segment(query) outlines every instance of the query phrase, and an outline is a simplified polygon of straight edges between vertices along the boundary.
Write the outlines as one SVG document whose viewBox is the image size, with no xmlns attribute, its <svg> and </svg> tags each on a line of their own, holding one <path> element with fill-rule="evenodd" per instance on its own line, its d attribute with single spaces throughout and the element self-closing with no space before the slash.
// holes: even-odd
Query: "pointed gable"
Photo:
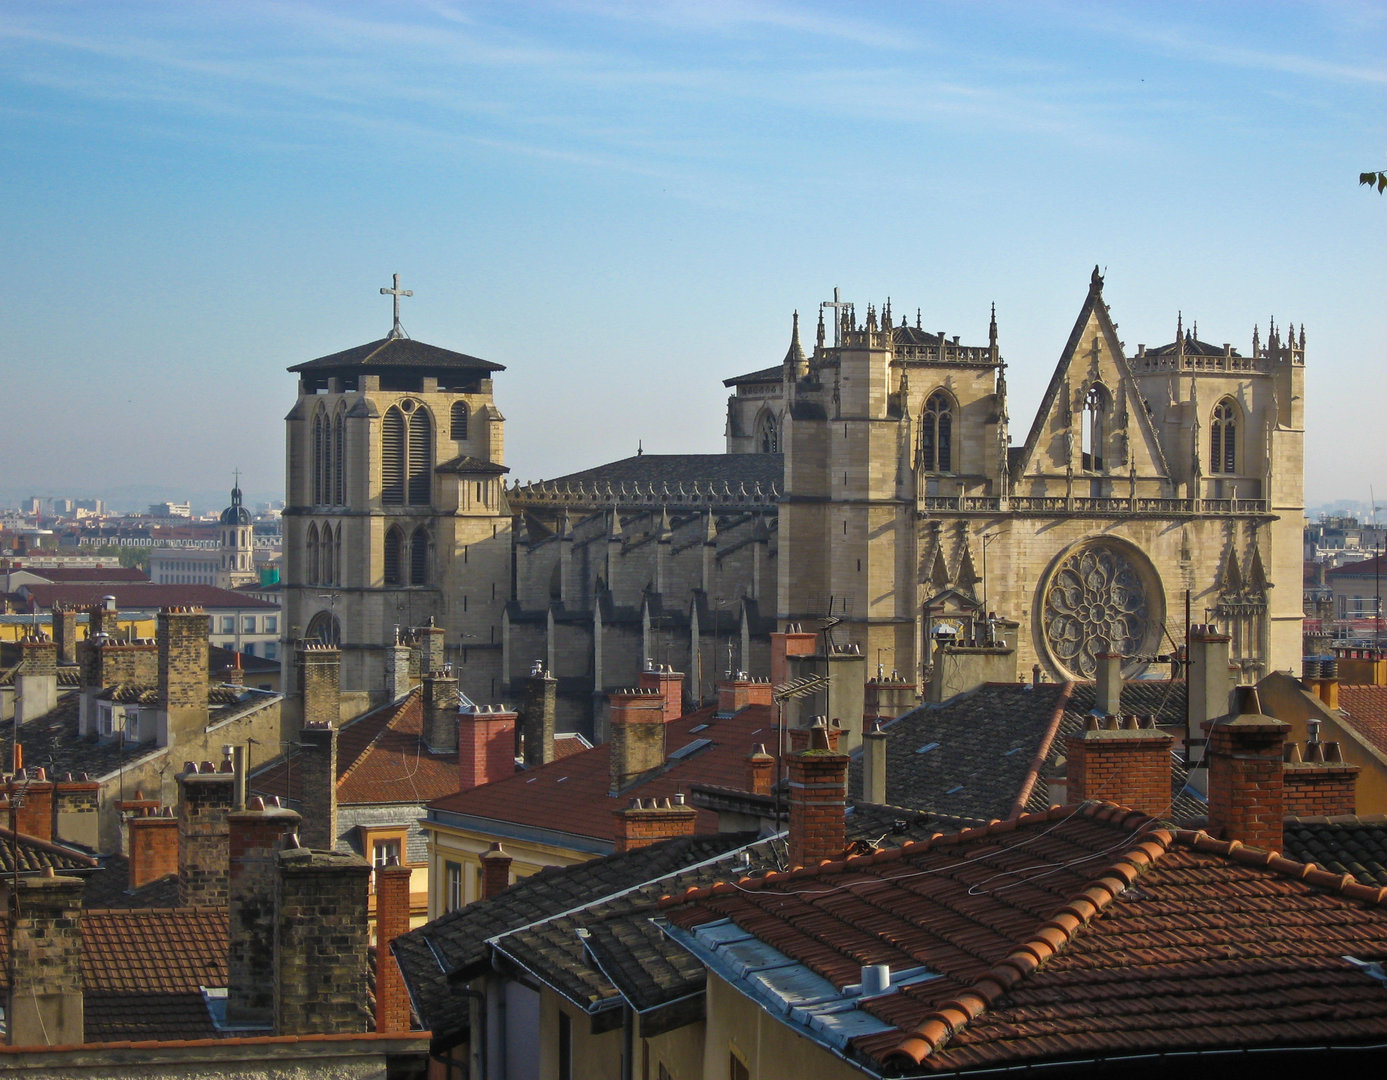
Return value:
<svg viewBox="0 0 1387 1080">
<path fill-rule="evenodd" d="M 1022 478 L 1062 475 L 1071 463 L 1077 473 L 1081 469 L 1082 413 L 1086 388 L 1097 382 L 1110 394 L 1108 431 L 1125 433 L 1126 454 L 1106 474 L 1168 477 L 1169 471 L 1141 393 L 1131 373 L 1102 293 L 1102 278 L 1095 267 L 1090 289 L 1040 405 L 1022 451 L 1013 464 L 1012 481 L 1017 484 Z"/>
</svg>

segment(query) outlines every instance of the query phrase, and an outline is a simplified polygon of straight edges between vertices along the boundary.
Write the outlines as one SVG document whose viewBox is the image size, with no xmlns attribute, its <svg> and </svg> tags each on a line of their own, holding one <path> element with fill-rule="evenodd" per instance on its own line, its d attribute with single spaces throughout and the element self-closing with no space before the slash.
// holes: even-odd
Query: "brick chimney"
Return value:
<svg viewBox="0 0 1387 1080">
<path fill-rule="evenodd" d="M 276 1035 L 353 1034 L 367 1031 L 369 1016 L 365 1009 L 367 978 L 369 864 L 356 855 L 289 847 L 276 855 L 274 938 L 274 1031 Z"/>
<path fill-rule="evenodd" d="M 843 732 L 838 720 L 829 721 L 825 715 L 810 717 L 809 726 L 790 728 L 787 733 L 790 753 L 799 753 L 811 747 L 814 730 L 819 727 L 825 729 L 829 749 L 836 753 L 842 748 L 841 743 Z"/>
<path fill-rule="evenodd" d="M 48 779 L 45 770 L 41 767 L 32 769 L 23 769 L 7 784 L 7 794 L 10 799 L 17 801 L 16 828 L 20 834 L 51 843 L 53 838 L 54 786 Z"/>
<path fill-rule="evenodd" d="M 673 670 L 669 665 L 655 665 L 648 662 L 646 666 L 638 675 L 637 689 L 658 692 L 663 700 L 663 715 L 666 722 L 675 720 L 682 716 L 684 711 L 683 692 L 684 674 Z"/>
<path fill-rule="evenodd" d="M 671 799 L 632 799 L 627 808 L 614 811 L 617 822 L 615 853 L 620 853 L 635 850 L 673 838 L 694 835 L 697 816 L 697 809 L 686 804 L 682 793 Z"/>
<path fill-rule="evenodd" d="M 0 891 L 10 921 L 10 978 L 5 1003 L 8 1043 L 12 1046 L 41 1047 L 84 1043 L 84 1010 L 82 972 L 81 902 L 84 883 L 81 878 L 53 876 L 51 869 L 42 877 L 21 877 L 17 882 L 5 875 Z"/>
<path fill-rule="evenodd" d="M 423 675 L 422 687 L 423 736 L 426 747 L 433 753 L 444 754 L 452 752 L 458 746 L 458 716 L 457 679 L 438 671 Z"/>
<path fill-rule="evenodd" d="M 747 766 L 747 790 L 756 795 L 770 796 L 773 792 L 775 777 L 775 758 L 767 752 L 764 744 L 758 744 L 746 760 Z"/>
<path fill-rule="evenodd" d="M 1122 682 L 1121 670 L 1122 658 L 1120 654 L 1108 652 L 1099 654 L 1095 657 L 1097 664 L 1094 711 L 1106 717 L 1122 716 L 1121 704 Z"/>
<path fill-rule="evenodd" d="M 79 735 L 89 735 L 96 732 L 97 697 L 104 689 L 122 683 L 144 686 L 159 683 L 159 645 L 154 642 L 122 642 L 104 639 L 88 640 L 83 645 L 82 676 L 82 691 L 79 709 Z"/>
<path fill-rule="evenodd" d="M 20 660 L 14 676 L 15 692 L 14 721 L 17 726 L 34 720 L 52 711 L 57 706 L 57 645 L 45 635 L 35 633 L 23 637 L 19 643 Z"/>
<path fill-rule="evenodd" d="M 157 743 L 166 747 L 177 733 L 205 727 L 208 719 L 209 649 L 209 618 L 200 607 L 170 607 L 162 609 L 157 616 L 158 668 Z"/>
<path fill-rule="evenodd" d="M 473 707 L 458 714 L 457 744 L 460 790 L 466 790 L 513 775 L 515 771 L 515 741 L 517 714 L 501 705 Z"/>
<path fill-rule="evenodd" d="M 407 644 L 399 641 L 398 634 L 393 644 L 387 647 L 385 654 L 385 693 L 388 701 L 397 701 L 409 692 L 413 685 L 410 669 L 412 648 Z"/>
<path fill-rule="evenodd" d="M 1303 749 L 1298 742 L 1287 742 L 1284 746 L 1283 796 L 1285 813 L 1289 816 L 1352 815 L 1356 813 L 1356 783 L 1360 768 L 1344 761 L 1338 741 L 1316 741 L 1307 742 Z"/>
<path fill-rule="evenodd" d="M 179 870 L 179 821 L 173 815 L 172 808 L 165 808 L 162 812 L 149 808 L 141 812 L 132 812 L 127 821 L 127 843 L 129 878 L 128 888 L 132 892 L 171 874 L 177 874 Z"/>
<path fill-rule="evenodd" d="M 615 795 L 640 777 L 663 766 L 665 762 L 666 700 L 657 689 L 644 690 L 637 689 L 613 692 L 609 695 L 610 755 L 610 792 Z"/>
<path fill-rule="evenodd" d="M 315 850 L 333 850 L 338 837 L 337 821 L 337 729 L 333 725 L 323 722 L 305 723 L 300 733 L 300 752 L 295 763 L 300 770 L 302 789 L 301 802 L 303 821 L 298 834 L 303 847 Z"/>
<path fill-rule="evenodd" d="M 390 947 L 395 939 L 410 930 L 410 892 L 411 870 L 392 856 L 388 865 L 375 868 L 376 921 L 375 930 L 376 939 L 375 1030 L 380 1034 L 409 1032 L 411 1024 L 410 1002 L 400 969 Z"/>
<path fill-rule="evenodd" d="M 56 605 L 52 608 L 51 617 L 52 633 L 57 652 L 57 664 L 62 665 L 73 665 L 77 663 L 77 633 L 78 613 L 75 609 Z"/>
<path fill-rule="evenodd" d="M 827 729 L 817 725 L 812 731 L 809 748 L 789 756 L 789 862 L 791 866 L 815 866 L 824 860 L 841 858 L 846 848 L 846 775 L 850 757 L 830 750 Z"/>
<path fill-rule="evenodd" d="M 87 608 L 88 620 L 88 641 L 102 634 L 112 639 L 117 636 L 119 628 L 119 614 L 114 595 L 107 595 L 100 603 Z"/>
<path fill-rule="evenodd" d="M 864 739 L 862 759 L 863 781 L 863 800 L 868 803 L 882 805 L 887 803 L 886 763 L 888 735 L 877 726 L 864 733 Z"/>
<path fill-rule="evenodd" d="M 1229 665 L 1229 636 L 1220 632 L 1213 624 L 1191 626 L 1188 640 L 1188 728 L 1186 734 L 1187 757 L 1190 764 L 1195 765 L 1203 761 L 1205 754 L 1205 727 L 1209 723 L 1228 714 L 1233 681 Z M 1199 770 L 1191 770 L 1191 782 L 1197 786 L 1207 780 L 1207 774 Z"/>
<path fill-rule="evenodd" d="M 1249 846 L 1280 851 L 1284 812 L 1283 745 L 1290 726 L 1262 713 L 1256 687 L 1239 686 L 1236 693 L 1235 714 L 1207 724 L 1209 832 L 1223 839 L 1236 839 Z"/>
<path fill-rule="evenodd" d="M 96 850 L 99 845 L 99 799 L 100 785 L 83 772 L 75 778 L 69 773 L 55 783 L 53 813 L 53 836 L 58 842 L 77 844 Z"/>
<path fill-rule="evenodd" d="M 556 731 L 557 681 L 537 662 L 530 674 L 524 679 L 524 695 L 520 721 L 523 740 L 524 763 L 529 769 L 555 761 L 554 739 Z"/>
<path fill-rule="evenodd" d="M 500 841 L 492 843 L 487 851 L 482 854 L 481 861 L 483 875 L 482 886 L 482 899 L 490 899 L 511 885 L 510 874 L 513 859 L 502 847 Z"/>
<path fill-rule="evenodd" d="M 198 765 L 190 761 L 176 778 L 179 790 L 178 823 L 178 893 L 180 906 L 224 906 L 228 899 L 228 815 L 232 808 L 235 783 L 229 760 L 219 769 L 208 761 Z"/>
<path fill-rule="evenodd" d="M 772 632 L 770 636 L 771 648 L 770 681 L 773 686 L 781 685 L 789 679 L 789 657 L 814 655 L 817 649 L 816 634 L 802 630 L 798 623 L 790 623 L 784 632 Z"/>
<path fill-rule="evenodd" d="M 718 717 L 728 717 L 751 705 L 764 705 L 768 706 L 772 704 L 772 687 L 769 680 L 755 679 L 743 672 L 739 672 L 731 679 L 718 682 L 717 687 L 718 700 L 717 713 Z"/>
<path fill-rule="evenodd" d="M 1084 732 L 1067 738 L 1067 801 L 1078 803 L 1093 799 L 1112 802 L 1158 817 L 1167 815 L 1172 801 L 1170 752 L 1174 740 L 1170 735 L 1158 729 L 1150 718 L 1108 716 L 1102 719 L 1089 715 Z M 1104 658 L 1100 657 L 1100 673 Z"/>
<path fill-rule="evenodd" d="M 303 725 L 327 723 L 335 727 L 341 720 L 340 650 L 315 640 L 301 640 L 296 647 L 296 659 Z"/>
<path fill-rule="evenodd" d="M 267 805 L 259 796 L 249 798 L 245 809 L 229 813 L 229 929 L 227 1019 L 232 1024 L 270 1029 L 274 1021 L 274 984 L 275 890 L 277 857 L 287 834 L 292 833 L 300 821 L 300 815 L 273 802 Z"/>
</svg>

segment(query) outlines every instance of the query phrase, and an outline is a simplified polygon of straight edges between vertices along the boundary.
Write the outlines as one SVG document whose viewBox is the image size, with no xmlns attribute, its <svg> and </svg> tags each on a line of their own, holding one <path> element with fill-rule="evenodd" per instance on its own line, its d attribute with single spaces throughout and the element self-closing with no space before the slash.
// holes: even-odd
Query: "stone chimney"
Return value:
<svg viewBox="0 0 1387 1080">
<path fill-rule="evenodd" d="M 865 733 L 862 758 L 863 780 L 863 800 L 869 804 L 887 805 L 886 763 L 888 735 L 877 726 Z"/>
<path fill-rule="evenodd" d="M 1344 761 L 1340 745 L 1337 741 L 1322 742 L 1315 740 L 1306 743 L 1303 749 L 1298 742 L 1287 742 L 1284 746 L 1283 796 L 1285 815 L 1308 816 L 1356 815 L 1356 784 L 1360 768 Z"/>
<path fill-rule="evenodd" d="M 119 614 L 114 595 L 104 596 L 101 602 L 88 608 L 88 640 L 102 635 L 114 639 L 118 635 L 119 625 Z"/>
<path fill-rule="evenodd" d="M 646 666 L 638 675 L 638 689 L 646 691 L 655 691 L 660 694 L 663 704 L 663 715 L 665 722 L 673 721 L 682 716 L 684 711 L 683 692 L 684 674 L 673 670 L 669 665 L 655 665 L 648 662 Z"/>
<path fill-rule="evenodd" d="M 237 1026 L 272 1028 L 274 1021 L 274 983 L 275 891 L 277 857 L 286 835 L 293 832 L 300 820 L 300 815 L 273 802 L 268 805 L 259 797 L 250 798 L 245 809 L 229 813 L 229 926 L 227 1020 Z"/>
<path fill-rule="evenodd" d="M 1192 625 L 1188 640 L 1188 703 L 1189 721 L 1186 736 L 1187 758 L 1191 767 L 1204 761 L 1206 746 L 1204 734 L 1207 724 L 1228 714 L 1233 681 L 1229 664 L 1229 636 L 1219 632 L 1214 625 Z M 1207 774 L 1199 770 L 1192 770 L 1190 776 L 1192 785 L 1199 787 L 1201 783 L 1207 783 Z"/>
<path fill-rule="evenodd" d="M 331 724 L 319 721 L 305 724 L 300 733 L 300 753 L 296 762 L 301 772 L 303 821 L 299 834 L 301 844 L 308 849 L 329 851 L 333 849 L 337 840 L 337 729 Z"/>
<path fill-rule="evenodd" d="M 53 811 L 53 836 L 58 842 L 76 844 L 96 850 L 99 845 L 99 799 L 100 785 L 83 772 L 75 778 L 69 773 L 55 783 Z"/>
<path fill-rule="evenodd" d="M 1339 707 L 1339 675 L 1337 658 L 1321 658 L 1318 689 L 1319 697 L 1327 709 L 1336 711 Z"/>
<path fill-rule="evenodd" d="M 161 610 L 157 615 L 158 672 L 157 741 L 160 746 L 170 745 L 176 734 L 205 727 L 208 719 L 209 651 L 209 618 L 200 607 L 169 607 Z"/>
<path fill-rule="evenodd" d="M 773 793 L 775 778 L 775 758 L 767 752 L 764 744 L 758 744 L 746 760 L 747 766 L 747 791 L 757 795 L 768 796 Z"/>
<path fill-rule="evenodd" d="M 791 866 L 816 866 L 822 861 L 842 857 L 846 848 L 846 778 L 849 756 L 830 750 L 827 730 L 820 726 L 812 730 L 809 749 L 789 756 L 789 862 Z"/>
<path fill-rule="evenodd" d="M 481 855 L 481 861 L 483 878 L 482 883 L 482 900 L 490 899 L 506 889 L 511 883 L 510 877 L 512 858 L 502 847 L 499 841 L 491 844 L 489 849 Z"/>
<path fill-rule="evenodd" d="M 409 645 L 400 641 L 397 636 L 393 644 L 385 649 L 385 693 L 388 701 L 397 701 L 411 690 L 413 683 L 410 671 L 410 665 L 412 649 Z"/>
<path fill-rule="evenodd" d="M 1017 656 L 1014 648 L 1004 644 L 982 645 L 941 637 L 934 640 L 933 673 L 925 698 L 932 703 L 938 703 L 991 682 L 1014 684 L 1017 680 Z M 1041 678 L 1038 664 L 1032 675 L 1036 686 Z"/>
<path fill-rule="evenodd" d="M 524 763 L 529 769 L 555 761 L 555 746 L 557 699 L 557 681 L 538 662 L 524 681 L 524 695 L 520 721 L 523 740 Z"/>
<path fill-rule="evenodd" d="M 62 665 L 73 665 L 77 663 L 77 634 L 78 612 L 74 609 L 58 605 L 52 608 L 51 617 L 52 633 L 57 652 L 57 664 Z"/>
<path fill-rule="evenodd" d="M 228 815 L 232 808 L 235 784 L 231 764 L 227 760 L 219 769 L 210 762 L 186 764 L 183 772 L 176 776 L 179 789 L 178 826 L 178 893 L 180 906 L 225 906 L 228 899 L 228 860 L 229 856 Z"/>
<path fill-rule="evenodd" d="M 771 665 L 770 680 L 773 686 L 779 686 L 790 679 L 788 658 L 798 656 L 813 656 L 817 650 L 816 634 L 802 630 L 798 623 L 789 623 L 784 632 L 774 632 L 770 633 L 771 649 Z"/>
<path fill-rule="evenodd" d="M 140 812 L 132 812 L 127 821 L 127 855 L 129 874 L 129 890 L 133 892 L 153 882 L 179 872 L 179 820 L 173 816 L 172 807 L 160 811 L 151 808 Z"/>
<path fill-rule="evenodd" d="M 1209 832 L 1226 840 L 1237 839 L 1248 846 L 1279 851 L 1282 845 L 1284 806 L 1283 746 L 1289 725 L 1262 713 L 1256 687 L 1239 686 L 1236 693 L 1236 713 L 1206 724 L 1207 742 Z"/>
<path fill-rule="evenodd" d="M 617 794 L 634 781 L 650 772 L 663 766 L 665 762 L 666 700 L 657 689 L 644 690 L 637 689 L 613 692 L 609 695 L 610 755 L 610 794 Z"/>
<path fill-rule="evenodd" d="M 422 685 L 423 735 L 425 745 L 431 753 L 442 754 L 451 753 L 458 745 L 458 725 L 459 715 L 456 679 L 439 671 L 424 675 Z"/>
<path fill-rule="evenodd" d="M 0 893 L 10 920 L 10 978 L 5 1004 L 8 1043 L 12 1046 L 45 1047 L 84 1043 L 84 1008 L 82 974 L 81 902 L 84 883 L 81 878 L 53 876 L 50 869 L 45 876 L 13 879 L 6 875 L 0 885 Z"/>
<path fill-rule="evenodd" d="M 274 1031 L 276 1035 L 353 1034 L 366 1032 L 370 1016 L 366 1010 L 368 929 L 368 886 L 372 867 L 357 855 L 289 847 L 276 855 L 274 935 Z"/>
<path fill-rule="evenodd" d="M 442 673 L 446 667 L 445 652 L 445 631 L 441 628 L 433 625 L 430 618 L 430 625 L 418 628 L 415 632 L 416 647 L 419 654 L 419 670 L 421 678 L 431 673 Z"/>
<path fill-rule="evenodd" d="M 631 851 L 673 838 L 694 835 L 697 816 L 697 809 L 686 804 L 682 793 L 671 799 L 632 799 L 626 809 L 614 811 L 617 823 L 615 854 Z"/>
<path fill-rule="evenodd" d="M 390 947 L 395 939 L 410 930 L 410 892 L 411 870 L 392 856 L 388 865 L 375 868 L 376 923 L 375 930 L 376 940 L 375 1031 L 382 1034 L 405 1033 L 411 1029 L 411 1013 L 410 1002 L 400 969 Z"/>
<path fill-rule="evenodd" d="M 14 724 L 21 725 L 45 715 L 53 710 L 57 703 L 57 646 L 49 637 L 36 633 L 25 636 L 19 643 L 20 660 L 14 676 L 15 696 Z"/>
<path fill-rule="evenodd" d="M 1097 664 L 1094 711 L 1106 717 L 1117 717 L 1122 715 L 1121 699 L 1122 689 L 1122 677 L 1121 673 L 1122 655 L 1105 651 L 1096 655 Z"/>
<path fill-rule="evenodd" d="M 313 640 L 300 640 L 296 650 L 296 661 L 299 671 L 298 684 L 302 707 L 302 722 L 303 726 L 326 723 L 334 727 L 341 721 L 340 665 L 340 651 L 335 647 Z"/>
<path fill-rule="evenodd" d="M 158 683 L 160 666 L 159 660 L 160 646 L 154 642 L 137 642 L 129 643 L 103 639 L 84 642 L 82 666 L 82 689 L 79 710 L 79 735 L 93 735 L 97 729 L 97 711 L 96 699 L 103 689 L 122 683 L 144 686 Z"/>
<path fill-rule="evenodd" d="M 19 834 L 47 842 L 53 841 L 54 785 L 48 779 L 45 770 L 41 767 L 33 769 L 22 769 L 7 785 L 6 795 L 16 804 L 16 828 Z"/>
<path fill-rule="evenodd" d="M 460 790 L 466 790 L 513 775 L 515 771 L 515 741 L 517 714 L 501 705 L 473 707 L 458 714 L 457 744 Z"/>
<path fill-rule="evenodd" d="M 718 704 L 716 714 L 720 717 L 728 717 L 752 705 L 761 705 L 770 706 L 772 702 L 772 687 L 769 680 L 752 678 L 744 672 L 738 672 L 730 679 L 719 681 L 717 685 Z"/>
<path fill-rule="evenodd" d="M 1157 728 L 1150 718 L 1109 716 L 1102 719 L 1089 715 L 1084 731 L 1066 739 L 1067 754 L 1066 793 L 1068 801 L 1078 803 L 1090 800 L 1108 801 L 1158 817 L 1167 816 L 1172 801 L 1171 736 Z M 1105 658 L 1100 656 L 1100 682 Z M 1099 700 L 1105 699 L 1100 689 Z"/>
</svg>

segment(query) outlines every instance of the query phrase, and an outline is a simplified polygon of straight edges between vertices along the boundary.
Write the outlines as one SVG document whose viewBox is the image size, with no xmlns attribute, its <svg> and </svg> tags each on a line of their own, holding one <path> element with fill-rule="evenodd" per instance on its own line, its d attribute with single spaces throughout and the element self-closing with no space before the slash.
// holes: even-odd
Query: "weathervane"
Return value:
<svg viewBox="0 0 1387 1080">
<path fill-rule="evenodd" d="M 391 295 L 393 299 L 393 326 L 389 335 L 389 339 L 398 339 L 406 336 L 401 326 L 400 319 L 400 297 L 412 297 L 412 290 L 401 290 L 400 285 L 400 277 L 397 273 L 392 275 L 393 285 L 390 289 L 382 287 L 380 291 L 380 295 Z"/>
</svg>

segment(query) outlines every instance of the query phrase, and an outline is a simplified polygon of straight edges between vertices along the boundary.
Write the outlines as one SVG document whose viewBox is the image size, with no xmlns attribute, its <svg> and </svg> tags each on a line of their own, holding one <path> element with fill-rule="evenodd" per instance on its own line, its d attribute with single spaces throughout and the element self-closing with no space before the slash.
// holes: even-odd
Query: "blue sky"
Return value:
<svg viewBox="0 0 1387 1080">
<path fill-rule="evenodd" d="M 925 327 L 985 342 L 989 305 L 996 302 L 1016 429 L 1023 433 L 1084 297 L 1093 264 L 1106 267 L 1106 296 L 1129 349 L 1171 341 L 1178 310 L 1209 340 L 1249 350 L 1253 323 L 1307 324 L 1309 500 L 1386 498 L 1387 199 L 1356 185 L 1359 171 L 1387 168 L 1387 4 L 1075 4 L 505 3 L 84 3 L 0 1 L 0 252 L 11 271 L 0 313 L 0 364 L 8 405 L 0 436 L 9 493 L 85 493 L 143 480 L 179 493 L 221 489 L 237 466 L 250 501 L 278 496 L 283 484 L 283 422 L 296 388 L 286 366 L 381 336 L 390 328 L 390 301 L 377 293 L 395 271 L 415 294 L 402 309 L 411 336 L 508 365 L 496 381 L 513 478 L 538 480 L 632 453 L 720 450 L 726 377 L 779 361 L 795 308 L 811 324 L 835 285 L 860 309 L 890 297 L 897 313 L 922 309 Z"/>
</svg>

